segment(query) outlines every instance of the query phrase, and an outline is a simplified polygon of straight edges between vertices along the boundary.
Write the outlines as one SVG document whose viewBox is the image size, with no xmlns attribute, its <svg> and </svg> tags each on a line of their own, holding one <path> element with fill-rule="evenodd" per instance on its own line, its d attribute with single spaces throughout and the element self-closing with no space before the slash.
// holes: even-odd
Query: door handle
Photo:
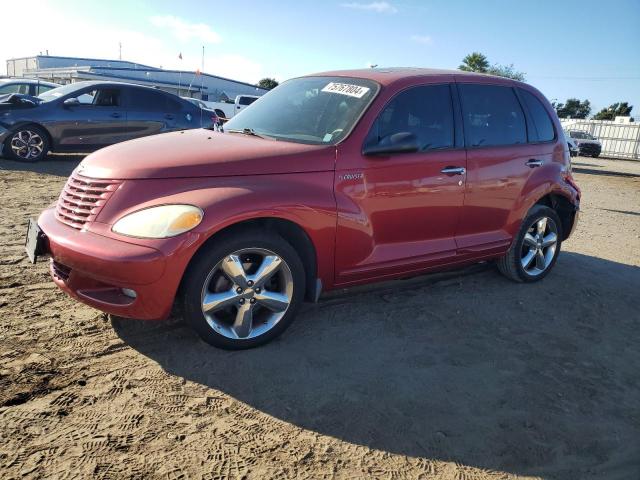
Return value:
<svg viewBox="0 0 640 480">
<path fill-rule="evenodd" d="M 449 175 L 463 175 L 466 173 L 466 169 L 462 167 L 457 167 L 449 166 L 441 170 L 441 174 L 442 173 Z"/>
<path fill-rule="evenodd" d="M 530 167 L 531 168 L 539 167 L 542 166 L 544 162 L 541 160 L 535 159 L 531 159 L 526 162 L 526 165 Z"/>
<path fill-rule="evenodd" d="M 174 115 L 170 114 L 166 114 L 168 115 L 165 115 L 165 118 L 169 120 L 173 120 L 174 119 Z"/>
<path fill-rule="evenodd" d="M 111 113 L 111 117 L 116 118 L 120 118 L 121 116 L 121 114 L 117 112 L 113 112 L 115 113 Z"/>
</svg>

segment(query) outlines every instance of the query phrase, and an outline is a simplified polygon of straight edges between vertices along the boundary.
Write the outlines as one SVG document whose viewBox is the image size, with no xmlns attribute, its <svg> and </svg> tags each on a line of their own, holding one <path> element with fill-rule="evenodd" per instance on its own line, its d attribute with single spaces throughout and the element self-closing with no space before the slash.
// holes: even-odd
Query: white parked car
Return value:
<svg viewBox="0 0 640 480">
<path fill-rule="evenodd" d="M 214 102 L 204 101 L 208 108 L 215 111 L 218 116 L 224 120 L 228 120 L 260 98 L 259 96 L 249 95 L 238 95 L 233 103 L 227 102 Z"/>
</svg>

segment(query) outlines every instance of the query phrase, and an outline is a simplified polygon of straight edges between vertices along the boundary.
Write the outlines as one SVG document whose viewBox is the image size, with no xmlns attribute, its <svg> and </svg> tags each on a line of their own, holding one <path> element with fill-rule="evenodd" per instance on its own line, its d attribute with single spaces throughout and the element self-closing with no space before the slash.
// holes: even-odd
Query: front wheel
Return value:
<svg viewBox="0 0 640 480">
<path fill-rule="evenodd" d="M 297 253 L 289 243 L 274 233 L 249 230 L 216 239 L 200 251 L 185 274 L 182 291 L 182 299 L 185 319 L 198 333 L 203 340 L 214 346 L 227 349 L 246 349 L 264 344 L 282 333 L 291 323 L 304 296 L 305 286 L 304 267 Z"/>
<path fill-rule="evenodd" d="M 511 280 L 518 282 L 531 282 L 538 281 L 545 277 L 554 266 L 560 251 L 562 234 L 561 227 L 561 221 L 554 209 L 541 205 L 536 205 L 530 211 L 524 221 L 512 245 L 506 255 L 497 261 L 497 266 L 501 273 Z"/>
<path fill-rule="evenodd" d="M 4 146 L 4 154 L 9 158 L 17 161 L 28 162 L 36 162 L 42 160 L 46 155 L 49 149 L 49 142 L 47 133 L 40 127 L 33 125 L 28 125 L 13 132 L 7 139 Z"/>
</svg>

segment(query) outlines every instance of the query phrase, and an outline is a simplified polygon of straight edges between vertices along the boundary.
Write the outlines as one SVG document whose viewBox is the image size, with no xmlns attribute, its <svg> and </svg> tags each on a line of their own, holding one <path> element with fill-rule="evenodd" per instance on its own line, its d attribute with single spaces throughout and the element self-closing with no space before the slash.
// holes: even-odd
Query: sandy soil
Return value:
<svg viewBox="0 0 640 480">
<path fill-rule="evenodd" d="M 62 157 L 32 167 L 0 160 L 0 478 L 172 478 L 373 478 L 502 479 L 535 477 L 565 479 L 640 479 L 640 163 L 577 159 L 577 179 L 584 191 L 582 219 L 577 234 L 565 244 L 555 271 L 541 283 L 526 286 L 510 283 L 486 266 L 331 295 L 317 305 L 309 305 L 283 337 L 263 348 L 236 354 L 209 348 L 175 319 L 157 324 L 110 318 L 64 296 L 49 279 L 45 261 L 33 267 L 24 259 L 22 246 L 25 220 L 53 202 L 78 158 Z"/>
</svg>

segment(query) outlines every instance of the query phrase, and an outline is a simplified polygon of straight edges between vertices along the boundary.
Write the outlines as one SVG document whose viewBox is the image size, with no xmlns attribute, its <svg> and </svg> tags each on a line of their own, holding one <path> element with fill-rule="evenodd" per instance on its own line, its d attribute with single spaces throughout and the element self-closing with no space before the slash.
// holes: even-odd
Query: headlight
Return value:
<svg viewBox="0 0 640 480">
<path fill-rule="evenodd" d="M 113 225 L 112 230 L 116 233 L 128 236 L 144 238 L 166 238 L 175 236 L 188 231 L 196 227 L 201 221 L 203 217 L 203 212 L 200 208 L 190 205 L 163 205 L 137 211 L 121 218 Z"/>
</svg>

